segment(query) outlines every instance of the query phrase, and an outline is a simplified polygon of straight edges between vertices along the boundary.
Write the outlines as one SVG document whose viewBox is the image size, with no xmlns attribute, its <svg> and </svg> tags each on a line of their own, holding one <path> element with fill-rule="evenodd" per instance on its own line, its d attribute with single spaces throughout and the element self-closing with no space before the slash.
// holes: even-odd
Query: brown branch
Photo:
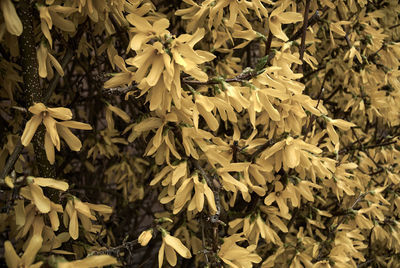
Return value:
<svg viewBox="0 0 400 268">
<path fill-rule="evenodd" d="M 265 55 L 269 55 L 271 47 L 273 36 L 272 32 L 270 31 L 269 31 L 267 39 L 265 43 L 266 48 L 265 49 Z"/>
<path fill-rule="evenodd" d="M 21 66 L 23 66 L 23 87 L 24 93 L 27 99 L 26 102 L 28 107 L 32 105 L 36 102 L 43 102 L 44 98 L 44 92 L 40 84 L 40 81 L 38 73 L 38 66 L 36 54 L 36 44 L 34 35 L 33 20 L 33 11 L 31 3 L 27 0 L 20 1 L 19 15 L 23 26 L 23 31 L 19 39 L 19 44 L 21 52 Z M 44 136 L 46 131 L 43 125 L 41 125 L 35 134 L 32 141 L 35 153 L 36 162 L 38 170 L 39 176 L 48 177 L 55 177 L 55 168 L 48 162 L 44 147 Z M 21 147 L 17 146 L 17 150 Z"/>
<path fill-rule="evenodd" d="M 307 29 L 309 25 L 308 24 L 308 17 L 309 13 L 310 5 L 311 0 L 306 0 L 305 8 L 304 13 L 304 19 L 302 28 L 301 43 L 299 53 L 299 59 L 303 62 L 302 65 L 299 66 L 299 72 L 301 73 L 303 72 L 303 68 L 305 64 L 304 59 L 305 45 Z"/>
<path fill-rule="evenodd" d="M 393 25 L 389 27 L 389 29 L 393 29 L 399 26 L 400 26 L 400 23 Z"/>
<path fill-rule="evenodd" d="M 194 80 L 182 79 L 182 82 L 189 85 L 199 85 L 197 86 L 206 85 L 212 85 L 221 84 L 221 82 L 231 83 L 236 82 L 245 82 L 257 76 L 258 72 L 254 70 L 249 72 L 244 72 L 232 78 L 223 79 L 213 78 L 209 79 L 209 80 L 204 82 L 196 80 Z M 273 51 L 268 54 L 268 58 L 267 62 L 269 62 L 273 59 L 275 55 L 275 51 Z"/>
<path fill-rule="evenodd" d="M 307 27 L 313 26 L 323 15 L 329 8 L 330 7 L 326 6 L 320 11 L 318 10 L 308 19 L 308 23 Z M 290 37 L 288 41 L 293 41 L 299 38 L 302 34 L 302 28 L 301 28 L 291 37 Z M 322 16 L 321 14 L 322 12 Z"/>
</svg>

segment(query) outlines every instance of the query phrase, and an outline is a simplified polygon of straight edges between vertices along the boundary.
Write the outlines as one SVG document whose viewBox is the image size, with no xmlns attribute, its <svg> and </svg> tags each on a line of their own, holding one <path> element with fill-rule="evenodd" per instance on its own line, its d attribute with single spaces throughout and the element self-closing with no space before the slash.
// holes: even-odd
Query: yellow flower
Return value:
<svg viewBox="0 0 400 268">
<path fill-rule="evenodd" d="M 111 88 L 119 86 L 124 84 L 131 85 L 134 79 L 134 73 L 132 72 L 126 67 L 125 62 L 123 58 L 117 55 L 115 55 L 113 59 L 112 64 L 115 64 L 122 72 L 123 73 L 118 73 L 114 75 L 111 79 L 105 82 L 104 87 L 105 88 Z"/>
<path fill-rule="evenodd" d="M 53 65 L 56 70 L 59 74 L 60 76 L 64 76 L 64 72 L 61 65 L 60 64 L 54 56 L 50 54 L 48 50 L 45 46 L 43 42 L 42 42 L 39 49 L 37 51 L 38 68 L 39 75 L 40 77 L 45 78 L 51 79 L 52 78 L 54 74 L 51 65 Z"/>
<path fill-rule="evenodd" d="M 148 230 L 142 232 L 138 238 L 138 242 L 139 242 L 141 246 L 146 246 L 148 244 L 152 237 L 153 231 L 152 229 L 148 229 Z"/>
<path fill-rule="evenodd" d="M 175 266 L 177 262 L 177 259 L 176 252 L 183 257 L 187 259 L 191 258 L 192 256 L 189 250 L 183 244 L 179 239 L 170 235 L 167 231 L 163 230 L 161 230 L 163 233 L 163 241 L 159 251 L 158 257 L 159 263 L 159 268 L 161 268 L 163 263 L 164 253 L 168 262 L 171 266 Z"/>
<path fill-rule="evenodd" d="M 68 120 L 72 118 L 71 110 L 63 107 L 53 108 L 48 108 L 42 103 L 37 103 L 29 108 L 29 111 L 35 115 L 28 121 L 21 137 L 21 141 L 24 146 L 28 146 L 39 125 L 43 122 L 46 128 L 45 141 L 45 149 L 47 157 L 50 163 L 53 164 L 55 160 L 54 151 L 55 146 L 59 152 L 60 148 L 60 140 L 59 136 L 61 136 L 73 151 L 79 151 L 82 145 L 80 141 L 68 128 L 73 128 L 87 130 L 92 130 L 91 126 L 87 124 L 74 121 L 57 122 L 54 118 L 62 120 Z"/>
<path fill-rule="evenodd" d="M 255 253 L 252 253 L 256 250 L 256 245 L 252 245 L 245 248 L 239 246 L 235 243 L 237 242 L 245 240 L 245 238 L 243 238 L 238 234 L 234 234 L 234 235 L 224 238 L 224 242 L 221 247 L 220 251 L 218 252 L 218 256 L 227 264 L 231 267 L 238 268 L 253 267 L 252 263 L 257 263 L 261 262 L 262 258 Z"/>
<path fill-rule="evenodd" d="M 20 194 L 25 198 L 32 201 L 41 213 L 48 213 L 54 210 L 56 212 L 58 208 L 56 204 L 53 203 L 45 196 L 41 187 L 49 187 L 63 191 L 67 190 L 69 186 L 66 182 L 56 180 L 49 178 L 36 178 L 31 176 L 27 176 L 28 186 L 21 188 Z"/>
<path fill-rule="evenodd" d="M 134 58 L 130 58 L 126 60 L 127 63 L 134 66 L 138 68 L 135 74 L 135 80 L 139 83 L 138 87 L 142 89 L 147 89 L 156 85 L 161 76 L 165 69 L 172 78 L 173 70 L 170 57 L 165 51 L 162 43 L 156 42 L 152 45 L 144 45 L 142 51 L 137 54 Z"/>
<path fill-rule="evenodd" d="M 173 56 L 173 60 L 182 67 L 184 72 L 190 75 L 197 80 L 205 82 L 208 78 L 207 74 L 201 70 L 198 65 L 212 60 L 216 57 L 211 53 L 206 51 L 198 50 L 193 49 L 194 45 L 198 42 L 203 38 L 205 34 L 205 30 L 202 28 L 196 31 L 193 35 L 184 34 L 175 39 L 171 43 L 171 52 Z"/>
<path fill-rule="evenodd" d="M 280 181 L 276 181 L 278 182 L 275 182 L 275 188 L 274 192 L 270 193 L 265 199 L 264 202 L 267 206 L 271 205 L 274 201 L 276 202 L 279 208 L 282 215 L 287 215 L 289 211 L 289 209 L 287 205 L 287 201 L 283 194 L 283 186 L 281 182 Z"/>
<path fill-rule="evenodd" d="M 276 37 L 285 41 L 288 41 L 289 39 L 286 35 L 282 30 L 281 26 L 283 25 L 281 24 L 287 24 L 296 22 L 301 21 L 303 20 L 303 16 L 301 14 L 294 12 L 284 12 L 284 11 L 288 6 L 290 3 L 290 1 L 286 1 L 280 5 L 280 6 L 271 12 L 269 19 L 269 28 L 273 35 Z"/>
<path fill-rule="evenodd" d="M 166 35 L 171 35 L 167 29 L 169 26 L 169 21 L 164 18 L 156 20 L 152 26 L 147 19 L 132 13 L 128 15 L 127 14 L 126 18 L 135 28 L 131 30 L 131 31 L 136 33 L 130 41 L 130 45 L 131 49 L 137 51 L 145 44 L 153 38 L 162 37 Z"/>
<path fill-rule="evenodd" d="M 112 212 L 112 208 L 108 206 L 104 205 L 98 205 L 80 201 L 79 199 L 74 197 L 68 201 L 65 207 L 63 218 L 64 222 L 64 225 L 69 227 L 69 234 L 74 240 L 78 239 L 79 235 L 79 225 L 78 218 L 80 221 L 82 226 L 85 231 L 93 232 L 97 231 L 93 225 L 91 220 L 96 220 L 93 210 L 96 211 L 105 216 L 105 221 Z"/>
</svg>

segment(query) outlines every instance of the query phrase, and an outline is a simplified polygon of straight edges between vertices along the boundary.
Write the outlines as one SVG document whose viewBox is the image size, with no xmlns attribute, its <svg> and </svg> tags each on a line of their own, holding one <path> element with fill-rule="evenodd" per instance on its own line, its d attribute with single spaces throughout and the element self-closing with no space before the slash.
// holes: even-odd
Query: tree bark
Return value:
<svg viewBox="0 0 400 268">
<path fill-rule="evenodd" d="M 21 61 L 21 65 L 23 69 L 23 89 L 26 100 L 27 108 L 37 102 L 44 102 L 43 98 L 45 93 L 40 84 L 40 80 L 38 74 L 38 66 L 36 54 L 36 46 L 34 37 L 33 18 L 33 12 L 32 5 L 29 0 L 20 0 L 19 16 L 23 25 L 23 32 L 19 38 L 19 42 Z M 55 168 L 51 165 L 47 159 L 44 147 L 44 135 L 46 131 L 44 126 L 40 125 L 32 140 L 33 144 L 38 172 L 38 176 L 55 178 Z"/>
</svg>

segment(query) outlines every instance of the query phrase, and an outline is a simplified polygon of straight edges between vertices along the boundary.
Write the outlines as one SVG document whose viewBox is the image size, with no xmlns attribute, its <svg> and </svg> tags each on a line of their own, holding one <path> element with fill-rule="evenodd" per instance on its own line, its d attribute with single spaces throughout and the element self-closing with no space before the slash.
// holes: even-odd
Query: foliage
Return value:
<svg viewBox="0 0 400 268">
<path fill-rule="evenodd" d="M 0 260 L 10 267 L 97 267 L 101 266 L 158 267 L 396 267 L 400 267 L 400 165 L 400 70 L 400 7 L 396 0 L 303 0 L 204 0 L 163 1 L 159 0 L 38 0 L 0 0 L 0 169 Z"/>
</svg>

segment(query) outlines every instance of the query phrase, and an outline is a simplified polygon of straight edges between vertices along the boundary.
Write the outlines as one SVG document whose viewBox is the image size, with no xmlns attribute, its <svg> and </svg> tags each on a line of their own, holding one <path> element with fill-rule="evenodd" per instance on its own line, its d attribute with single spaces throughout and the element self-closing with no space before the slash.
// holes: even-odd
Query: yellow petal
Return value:
<svg viewBox="0 0 400 268">
<path fill-rule="evenodd" d="M 4 180 L 5 184 L 10 188 L 13 189 L 14 187 L 14 179 L 9 176 L 6 176 Z"/>
<path fill-rule="evenodd" d="M 72 113 L 70 109 L 62 107 L 58 107 L 56 108 L 47 108 L 48 112 L 49 112 L 50 116 L 61 120 L 70 120 L 72 117 Z"/>
<path fill-rule="evenodd" d="M 217 211 L 216 205 L 213 192 L 211 190 L 208 186 L 205 187 L 205 191 L 204 193 L 207 199 L 208 204 L 210 211 L 210 212 L 213 216 Z"/>
<path fill-rule="evenodd" d="M 144 33 L 138 33 L 134 35 L 130 42 L 130 45 L 129 45 L 132 50 L 139 51 L 142 46 L 142 45 L 146 43 L 150 40 L 151 40 L 152 36 L 150 36 Z"/>
<path fill-rule="evenodd" d="M 16 205 L 14 209 L 15 211 L 16 225 L 19 227 L 21 227 L 25 225 L 26 219 L 24 203 L 24 200 L 18 199 L 20 200 L 16 200 Z"/>
<path fill-rule="evenodd" d="M 74 121 L 61 121 L 63 122 L 59 122 L 56 124 L 61 125 L 70 128 L 86 130 L 92 130 L 92 127 L 88 124 L 80 122 Z"/>
<path fill-rule="evenodd" d="M 61 65 L 60 64 L 54 56 L 49 53 L 47 54 L 49 55 L 47 55 L 51 62 L 54 67 L 59 74 L 60 76 L 64 76 L 64 72 Z"/>
<path fill-rule="evenodd" d="M 97 211 L 100 213 L 107 214 L 111 214 L 113 210 L 112 209 L 111 207 L 106 205 L 100 204 L 94 204 L 83 202 L 91 209 Z"/>
<path fill-rule="evenodd" d="M 143 132 L 148 131 L 152 129 L 159 128 L 162 124 L 162 119 L 154 117 L 151 117 L 144 120 L 134 127 L 133 130 L 136 132 Z"/>
<path fill-rule="evenodd" d="M 110 105 L 108 105 L 107 108 L 117 115 L 127 123 L 129 123 L 130 119 L 130 116 L 124 111 L 117 107 Z"/>
<path fill-rule="evenodd" d="M 282 41 L 286 41 L 289 39 L 283 31 L 282 30 L 280 21 L 279 23 L 279 18 L 276 16 L 271 16 L 269 19 L 269 28 L 273 35 L 278 38 L 284 40 Z"/>
<path fill-rule="evenodd" d="M 175 252 L 172 247 L 171 247 L 167 245 L 165 247 L 165 255 L 168 262 L 171 266 L 175 266 L 177 262 L 177 257 Z"/>
<path fill-rule="evenodd" d="M 75 32 L 76 28 L 75 29 L 75 24 L 71 21 L 67 20 L 62 17 L 57 13 L 50 10 L 49 13 L 50 11 L 51 18 L 54 25 L 64 31 L 69 32 Z"/>
<path fill-rule="evenodd" d="M 282 13 L 278 15 L 277 15 L 279 19 L 280 23 L 287 24 L 302 21 L 303 19 L 303 18 L 302 14 L 294 12 L 284 12 L 286 13 Z"/>
<path fill-rule="evenodd" d="M 40 249 L 42 246 L 43 238 L 39 235 L 33 235 L 22 257 L 21 256 L 21 260 L 26 266 L 26 267 L 32 264 L 35 258 L 37 253 Z"/>
<path fill-rule="evenodd" d="M 48 133 L 49 133 L 51 140 L 55 147 L 59 150 L 60 144 L 60 139 L 57 131 L 56 124 L 57 123 L 55 119 L 53 117 L 49 116 L 45 116 L 43 120 L 43 122 L 46 127 L 47 134 Z"/>
<path fill-rule="evenodd" d="M 57 125 L 57 129 L 59 134 L 65 141 L 68 145 L 72 151 L 80 151 L 82 144 L 81 142 L 68 128 L 61 125 Z"/>
<path fill-rule="evenodd" d="M 126 16 L 126 18 L 128 21 L 130 23 L 138 29 L 143 32 L 148 32 L 152 31 L 152 27 L 148 20 L 144 18 L 133 13 L 130 14 Z"/>
<path fill-rule="evenodd" d="M 51 210 L 48 215 L 49 215 L 50 222 L 52 227 L 53 231 L 57 231 L 59 227 L 60 224 L 58 216 L 56 211 L 55 210 Z"/>
<path fill-rule="evenodd" d="M 38 69 L 39 75 L 40 77 L 45 78 L 47 77 L 47 69 L 46 65 L 48 52 L 46 47 L 45 47 L 43 43 L 42 42 L 38 50 L 37 51 Z"/>
<path fill-rule="evenodd" d="M 88 218 L 90 218 L 94 220 L 97 219 L 92 214 L 89 207 L 84 203 L 77 199 L 75 199 L 74 202 L 74 206 L 76 210 L 80 213 L 84 215 Z"/>
<path fill-rule="evenodd" d="M 30 191 L 32 195 L 33 201 L 38 209 L 41 213 L 48 213 L 50 210 L 50 201 L 45 195 L 44 197 L 43 190 L 39 186 L 33 183 L 29 185 Z"/>
<path fill-rule="evenodd" d="M 340 119 L 333 119 L 335 120 L 331 120 L 330 123 L 331 123 L 335 126 L 341 129 L 342 130 L 348 130 L 352 127 L 355 127 L 356 125 L 354 123 L 350 122 Z"/>
<path fill-rule="evenodd" d="M 151 87 L 156 85 L 164 69 L 163 57 L 161 55 L 157 55 L 157 56 L 152 58 L 152 66 L 150 71 L 146 78 L 146 80 L 149 86 L 151 86 Z"/>
<path fill-rule="evenodd" d="M 69 232 L 70 236 L 75 240 L 79 237 L 79 228 L 77 215 L 77 211 L 74 209 L 72 209 L 72 215 L 70 215 Z"/>
<path fill-rule="evenodd" d="M 120 86 L 126 84 L 130 84 L 132 81 L 132 74 L 129 72 L 125 73 L 121 73 L 117 74 L 113 77 L 105 82 L 104 84 L 104 88 L 111 88 Z"/>
<path fill-rule="evenodd" d="M 49 187 L 63 191 L 66 191 L 69 187 L 68 183 L 67 183 L 63 181 L 57 180 L 50 178 L 45 178 L 37 177 L 35 178 L 34 179 L 34 183 L 40 186 L 45 187 Z"/>
<path fill-rule="evenodd" d="M 18 16 L 14 6 L 11 0 L 1 0 L 0 2 L 3 15 L 7 30 L 10 33 L 17 36 L 21 35 L 23 30 L 23 26 L 21 21 Z"/>
<path fill-rule="evenodd" d="M 161 268 L 162 267 L 164 254 L 165 248 L 165 244 L 164 239 L 162 243 L 162 244 L 159 250 L 158 256 L 159 268 Z"/>
<path fill-rule="evenodd" d="M 32 138 L 41 122 L 42 122 L 42 117 L 39 115 L 34 115 L 27 123 L 25 127 L 24 131 L 21 137 L 21 141 L 22 145 L 26 146 L 30 143 Z"/>
<path fill-rule="evenodd" d="M 36 216 L 32 225 L 33 229 L 33 236 L 41 236 L 44 226 L 44 221 L 42 216 Z"/>
<path fill-rule="evenodd" d="M 10 241 L 6 241 L 4 244 L 4 254 L 7 266 L 10 268 L 18 268 L 19 262 L 20 264 L 20 258 L 15 251 Z"/>
<path fill-rule="evenodd" d="M 289 168 L 294 168 L 298 166 L 300 162 L 300 151 L 298 147 L 294 144 L 290 144 L 292 145 L 287 145 L 284 150 L 284 158 L 283 160 Z"/>
<path fill-rule="evenodd" d="M 54 146 L 51 140 L 51 138 L 48 132 L 46 132 L 45 135 L 45 145 L 44 143 L 45 148 L 46 156 L 48 160 L 51 165 L 54 164 L 55 160 L 55 155 Z"/>
<path fill-rule="evenodd" d="M 179 180 L 181 178 L 185 176 L 186 176 L 187 172 L 187 163 L 188 162 L 184 161 L 180 163 L 173 172 L 172 179 L 172 185 L 175 185 Z"/>
<path fill-rule="evenodd" d="M 36 115 L 41 113 L 42 112 L 47 110 L 47 107 L 42 103 L 35 103 L 34 105 L 30 106 L 28 110 L 32 113 Z"/>
<path fill-rule="evenodd" d="M 168 19 L 162 18 L 163 19 L 159 19 L 154 22 L 153 27 L 155 31 L 160 32 L 163 30 L 167 29 L 168 28 L 170 24 Z"/>
<path fill-rule="evenodd" d="M 171 247 L 179 254 L 183 257 L 186 258 L 191 258 L 192 256 L 190 252 L 182 243 L 179 239 L 168 234 L 164 237 L 164 239 L 165 243 Z"/>
<path fill-rule="evenodd" d="M 117 264 L 117 259 L 109 255 L 93 255 L 95 256 L 90 256 L 85 258 L 81 260 L 74 261 L 67 263 L 66 262 L 62 263 L 58 263 L 58 268 L 84 268 L 101 267 L 109 265 Z"/>
</svg>

